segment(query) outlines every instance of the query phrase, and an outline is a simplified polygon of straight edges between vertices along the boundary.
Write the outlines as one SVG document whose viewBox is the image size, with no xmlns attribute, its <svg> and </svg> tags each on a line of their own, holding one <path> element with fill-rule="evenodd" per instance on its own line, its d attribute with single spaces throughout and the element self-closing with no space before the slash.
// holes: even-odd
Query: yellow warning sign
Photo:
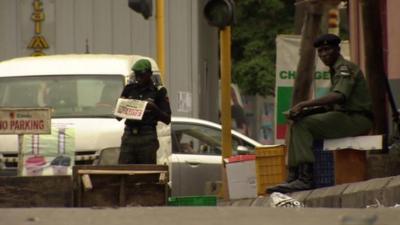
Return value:
<svg viewBox="0 0 400 225">
<path fill-rule="evenodd" d="M 49 47 L 47 42 L 44 37 L 40 35 L 37 35 L 33 37 L 29 45 L 28 44 L 28 48 L 35 49 L 47 49 Z"/>
<path fill-rule="evenodd" d="M 41 34 L 41 22 L 45 20 L 45 15 L 43 11 L 43 3 L 39 0 L 33 0 L 33 7 L 34 11 L 31 18 L 34 22 L 35 26 L 35 34 L 34 36 L 27 47 L 31 49 L 34 49 L 34 53 L 32 53 L 32 56 L 36 56 L 45 55 L 45 53 L 43 53 L 43 49 L 45 49 L 49 48 L 49 46 L 46 40 Z"/>
</svg>

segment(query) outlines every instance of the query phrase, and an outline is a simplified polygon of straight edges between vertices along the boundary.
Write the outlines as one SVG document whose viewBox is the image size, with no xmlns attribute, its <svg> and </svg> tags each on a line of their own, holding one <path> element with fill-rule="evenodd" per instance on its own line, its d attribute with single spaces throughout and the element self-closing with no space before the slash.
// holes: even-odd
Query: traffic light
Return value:
<svg viewBox="0 0 400 225">
<path fill-rule="evenodd" d="M 147 19 L 152 16 L 152 0 L 128 0 L 128 6 L 133 10 L 141 14 L 146 19 Z"/>
<path fill-rule="evenodd" d="M 338 27 L 339 25 L 339 10 L 337 8 L 333 8 L 328 11 L 328 28 L 333 29 Z"/>
<path fill-rule="evenodd" d="M 210 25 L 218 27 L 222 29 L 227 26 L 229 26 L 233 24 L 235 19 L 234 14 L 235 7 L 234 0 L 208 0 L 205 5 L 204 9 L 204 13 L 205 17 Z"/>
</svg>

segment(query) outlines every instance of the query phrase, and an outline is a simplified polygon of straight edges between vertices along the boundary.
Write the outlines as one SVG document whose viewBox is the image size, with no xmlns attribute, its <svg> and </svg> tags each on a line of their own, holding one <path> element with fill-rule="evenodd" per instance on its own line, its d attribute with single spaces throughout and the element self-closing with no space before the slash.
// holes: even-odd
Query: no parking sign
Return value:
<svg viewBox="0 0 400 225">
<path fill-rule="evenodd" d="M 23 156 L 22 152 L 23 144 L 23 134 L 51 134 L 51 113 L 50 108 L 0 108 L 0 134 L 18 134 L 18 173 L 20 176 L 22 172 L 23 162 Z"/>
<path fill-rule="evenodd" d="M 51 114 L 49 108 L 0 108 L 0 134 L 49 134 L 51 131 Z"/>
</svg>

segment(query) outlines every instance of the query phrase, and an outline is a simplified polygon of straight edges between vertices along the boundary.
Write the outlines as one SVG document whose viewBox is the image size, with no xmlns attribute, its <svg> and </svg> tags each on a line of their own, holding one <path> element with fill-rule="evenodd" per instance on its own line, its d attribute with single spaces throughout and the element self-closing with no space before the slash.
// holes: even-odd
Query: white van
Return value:
<svg viewBox="0 0 400 225">
<path fill-rule="evenodd" d="M 117 99 L 126 83 L 130 79 L 131 67 L 137 60 L 145 58 L 151 61 L 154 74 L 154 83 L 161 83 L 160 72 L 157 65 L 153 59 L 137 55 L 116 55 L 73 54 L 69 55 L 59 55 L 18 58 L 0 62 L 0 107 L 52 107 L 52 124 L 64 123 L 72 125 L 75 129 L 75 164 L 91 163 L 98 155 L 101 149 L 119 147 L 124 125 L 123 121 L 117 121 L 112 114 Z M 0 135 L 0 158 L 3 162 L 3 167 L 10 168 L 16 168 L 18 146 L 17 135 Z M 170 127 L 159 123 L 158 132 L 161 146 L 158 152 L 158 163 L 164 163 L 171 152 Z"/>
</svg>

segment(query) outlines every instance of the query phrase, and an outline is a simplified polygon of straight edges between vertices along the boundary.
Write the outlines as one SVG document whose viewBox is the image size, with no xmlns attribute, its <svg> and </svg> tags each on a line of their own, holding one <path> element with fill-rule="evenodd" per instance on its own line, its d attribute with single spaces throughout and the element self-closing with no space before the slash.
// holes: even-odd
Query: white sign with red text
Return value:
<svg viewBox="0 0 400 225">
<path fill-rule="evenodd" d="M 147 101 L 143 101 L 134 99 L 129 99 L 119 98 L 117 102 L 116 109 L 115 107 L 114 114 L 115 116 L 124 118 L 129 119 L 137 120 L 141 120 L 145 111 L 146 105 L 147 105 Z"/>
<path fill-rule="evenodd" d="M 51 113 L 49 108 L 0 108 L 0 134 L 50 134 L 51 130 Z"/>
</svg>

